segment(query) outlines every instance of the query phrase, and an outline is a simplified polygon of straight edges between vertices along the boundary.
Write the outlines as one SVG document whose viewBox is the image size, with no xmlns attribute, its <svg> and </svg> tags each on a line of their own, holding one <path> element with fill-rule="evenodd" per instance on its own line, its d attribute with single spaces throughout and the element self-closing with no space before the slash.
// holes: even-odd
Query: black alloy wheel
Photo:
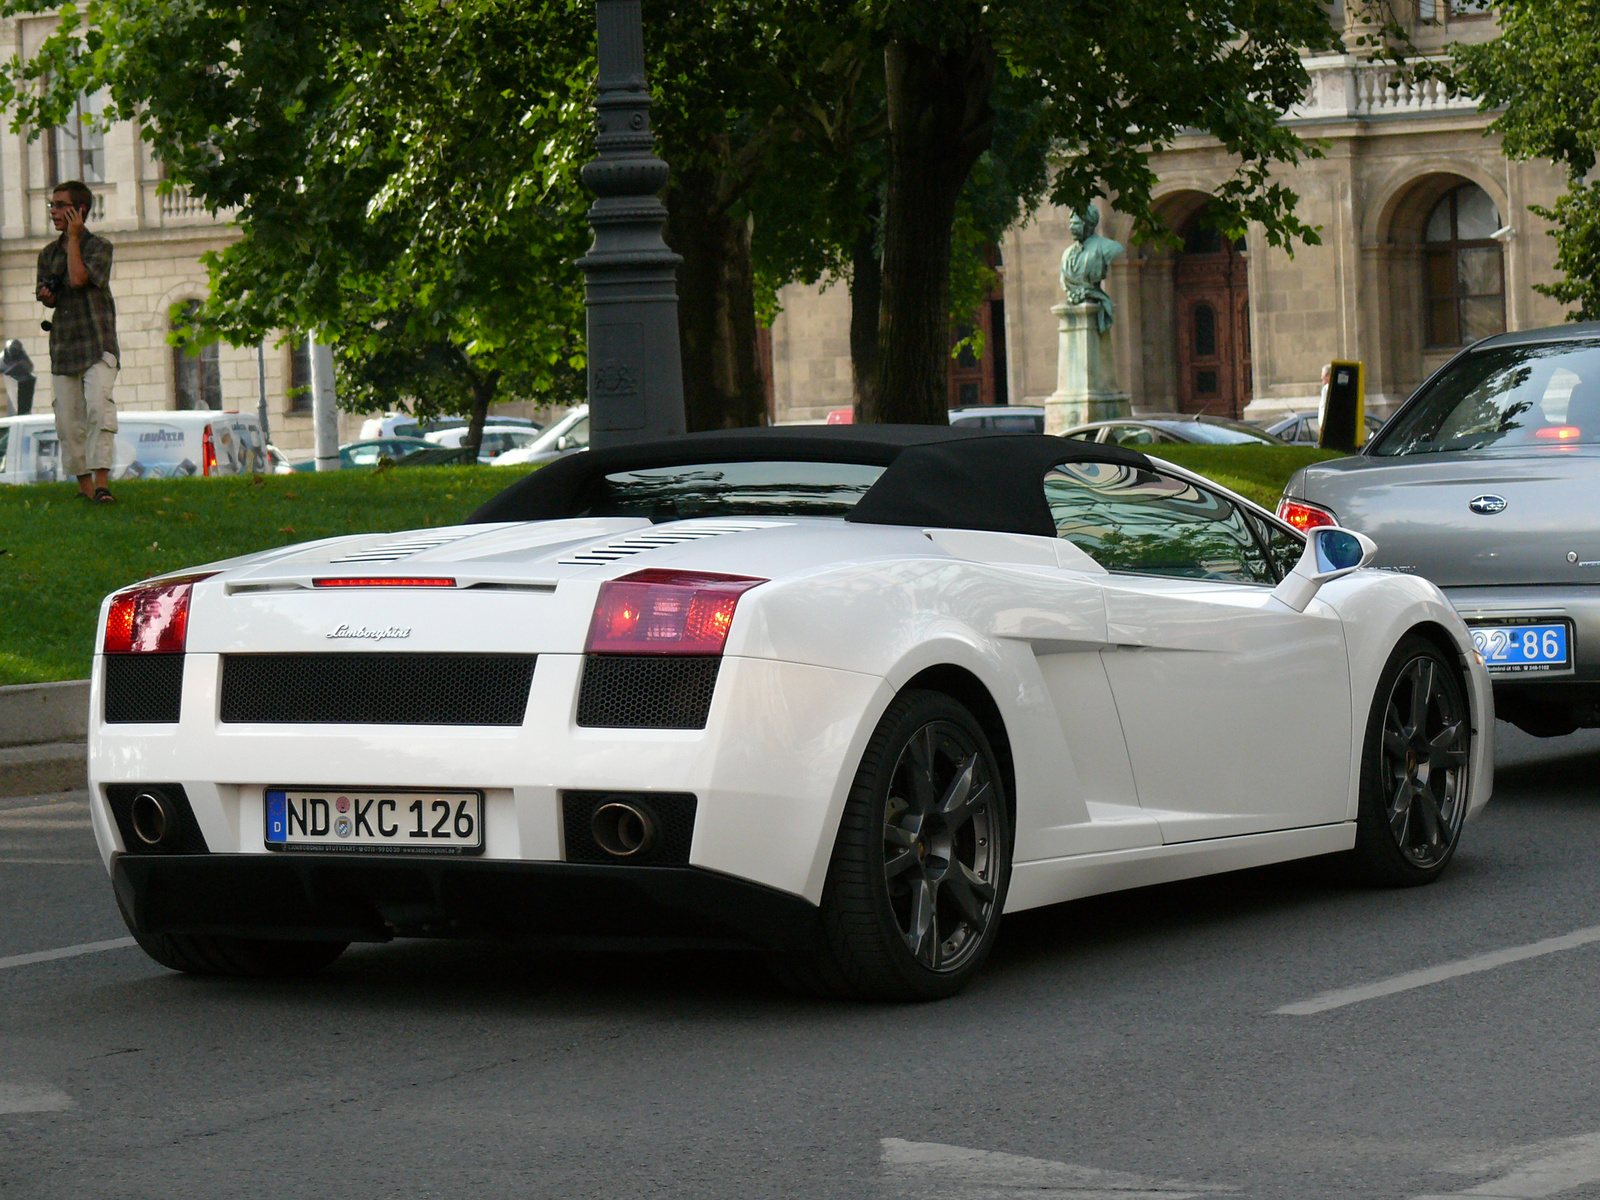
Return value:
<svg viewBox="0 0 1600 1200">
<path fill-rule="evenodd" d="M 1011 839 L 1005 786 L 991 745 L 980 724 L 967 709 L 943 693 L 911 689 L 897 697 L 881 719 L 863 757 L 843 815 L 821 907 L 818 938 L 808 953 L 786 956 L 773 964 L 785 982 L 809 992 L 892 1000 L 925 1000 L 953 996 L 980 967 L 994 941 L 1009 879 Z"/>
<path fill-rule="evenodd" d="M 1443 870 L 1458 845 L 1469 799 L 1469 762 L 1473 730 L 1459 669 L 1431 641 L 1412 635 L 1402 640 L 1381 675 L 1369 721 L 1362 766 L 1361 795 L 1355 857 L 1362 874 L 1374 882 L 1403 885 L 1430 882 Z"/>
<path fill-rule="evenodd" d="M 933 720 L 921 726 L 904 745 L 891 772 L 883 825 L 883 875 L 891 912 L 898 931 L 914 961 L 934 972 L 957 971 L 977 950 L 995 914 L 994 801 L 997 795 L 993 773 L 969 731 L 949 720 Z"/>
</svg>

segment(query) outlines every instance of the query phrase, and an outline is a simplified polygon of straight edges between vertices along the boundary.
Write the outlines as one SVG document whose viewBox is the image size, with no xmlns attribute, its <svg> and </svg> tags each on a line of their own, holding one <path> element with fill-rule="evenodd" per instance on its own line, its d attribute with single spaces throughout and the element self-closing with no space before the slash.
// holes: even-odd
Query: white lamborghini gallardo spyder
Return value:
<svg viewBox="0 0 1600 1200">
<path fill-rule="evenodd" d="M 90 769 L 95 832 L 129 928 L 158 963 L 198 974 L 286 974 L 326 966 L 351 942 L 418 936 L 502 936 L 630 945 L 705 944 L 756 948 L 794 985 L 835 994 L 910 999 L 950 995 L 983 964 L 1003 913 L 1102 892 L 1338 851 L 1360 875 L 1400 886 L 1435 879 L 1491 790 L 1493 712 L 1488 677 L 1462 621 L 1431 583 L 1363 568 L 1373 544 L 1336 526 L 1303 536 L 1239 496 L 1135 451 L 1046 436 L 932 428 L 855 426 L 719 432 L 581 453 L 531 473 L 459 526 L 290 546 L 149 581 L 107 597 L 93 675 Z"/>
</svg>

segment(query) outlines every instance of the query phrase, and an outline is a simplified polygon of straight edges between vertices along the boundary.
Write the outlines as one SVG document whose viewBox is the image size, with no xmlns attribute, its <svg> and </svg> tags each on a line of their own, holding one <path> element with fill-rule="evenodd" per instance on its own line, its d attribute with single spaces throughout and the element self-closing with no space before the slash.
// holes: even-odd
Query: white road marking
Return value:
<svg viewBox="0 0 1600 1200">
<path fill-rule="evenodd" d="M 15 1114 L 62 1111 L 74 1105 L 71 1097 L 56 1087 L 42 1080 L 18 1082 L 0 1081 L 0 1114 Z"/>
<path fill-rule="evenodd" d="M 1600 1180 L 1600 1132 L 1570 1138 L 1554 1143 L 1554 1152 L 1526 1163 L 1499 1178 L 1450 1195 L 1417 1196 L 1414 1200 L 1456 1200 L 1460 1197 L 1474 1197 L 1480 1200 L 1536 1200 L 1557 1195 Z"/>
<path fill-rule="evenodd" d="M 1344 1006 L 1409 990 L 1465 975 L 1480 972 L 1511 963 L 1576 948 L 1600 941 L 1600 925 L 1577 930 L 1569 934 L 1478 955 L 1455 962 L 1409 972 L 1370 984 L 1327 992 L 1307 1000 L 1273 1009 L 1274 1014 L 1303 1016 L 1312 1015 Z"/>
<path fill-rule="evenodd" d="M 905 1196 L 925 1200 L 944 1200 L 1058 1197 L 1068 1200 L 1183 1200 L 1211 1193 L 1237 1194 L 1237 1189 L 1154 1179 L 1138 1175 L 1054 1161 L 943 1144 L 913 1142 L 886 1137 L 881 1141 L 880 1165 L 887 1180 Z"/>
<path fill-rule="evenodd" d="M 130 947 L 137 945 L 133 937 L 124 937 L 5 957 L 0 957 L 0 969 L 4 969 Z"/>
</svg>

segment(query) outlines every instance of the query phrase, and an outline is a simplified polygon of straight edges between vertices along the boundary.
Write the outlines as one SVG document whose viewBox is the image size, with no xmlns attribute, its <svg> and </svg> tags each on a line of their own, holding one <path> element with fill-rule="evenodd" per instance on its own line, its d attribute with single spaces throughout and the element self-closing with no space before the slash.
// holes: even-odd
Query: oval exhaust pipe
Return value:
<svg viewBox="0 0 1600 1200">
<path fill-rule="evenodd" d="M 591 830 L 597 844 L 607 853 L 619 858 L 636 858 L 647 854 L 656 844 L 658 833 L 656 822 L 647 810 L 622 801 L 610 801 L 596 808 L 591 821 Z"/>
<path fill-rule="evenodd" d="M 145 844 L 152 847 L 160 845 L 172 827 L 172 819 L 167 805 L 161 797 L 146 791 L 134 797 L 130 807 L 130 822 L 136 836 Z"/>
</svg>

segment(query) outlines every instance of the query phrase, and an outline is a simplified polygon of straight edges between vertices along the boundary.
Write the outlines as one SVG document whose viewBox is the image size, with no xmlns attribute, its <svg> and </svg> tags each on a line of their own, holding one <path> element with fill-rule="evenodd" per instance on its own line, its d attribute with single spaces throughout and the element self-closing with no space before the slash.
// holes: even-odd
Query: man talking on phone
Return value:
<svg viewBox="0 0 1600 1200">
<path fill-rule="evenodd" d="M 113 503 L 115 498 L 108 487 L 117 423 L 111 390 L 120 366 L 114 301 L 109 288 L 113 257 L 112 244 L 84 228 L 93 204 L 93 192 L 81 181 L 68 181 L 53 189 L 49 206 L 52 223 L 61 236 L 40 252 L 37 265 L 37 299 L 55 311 L 49 330 L 54 415 L 64 469 L 76 477 L 81 496 L 96 503 Z"/>
</svg>

